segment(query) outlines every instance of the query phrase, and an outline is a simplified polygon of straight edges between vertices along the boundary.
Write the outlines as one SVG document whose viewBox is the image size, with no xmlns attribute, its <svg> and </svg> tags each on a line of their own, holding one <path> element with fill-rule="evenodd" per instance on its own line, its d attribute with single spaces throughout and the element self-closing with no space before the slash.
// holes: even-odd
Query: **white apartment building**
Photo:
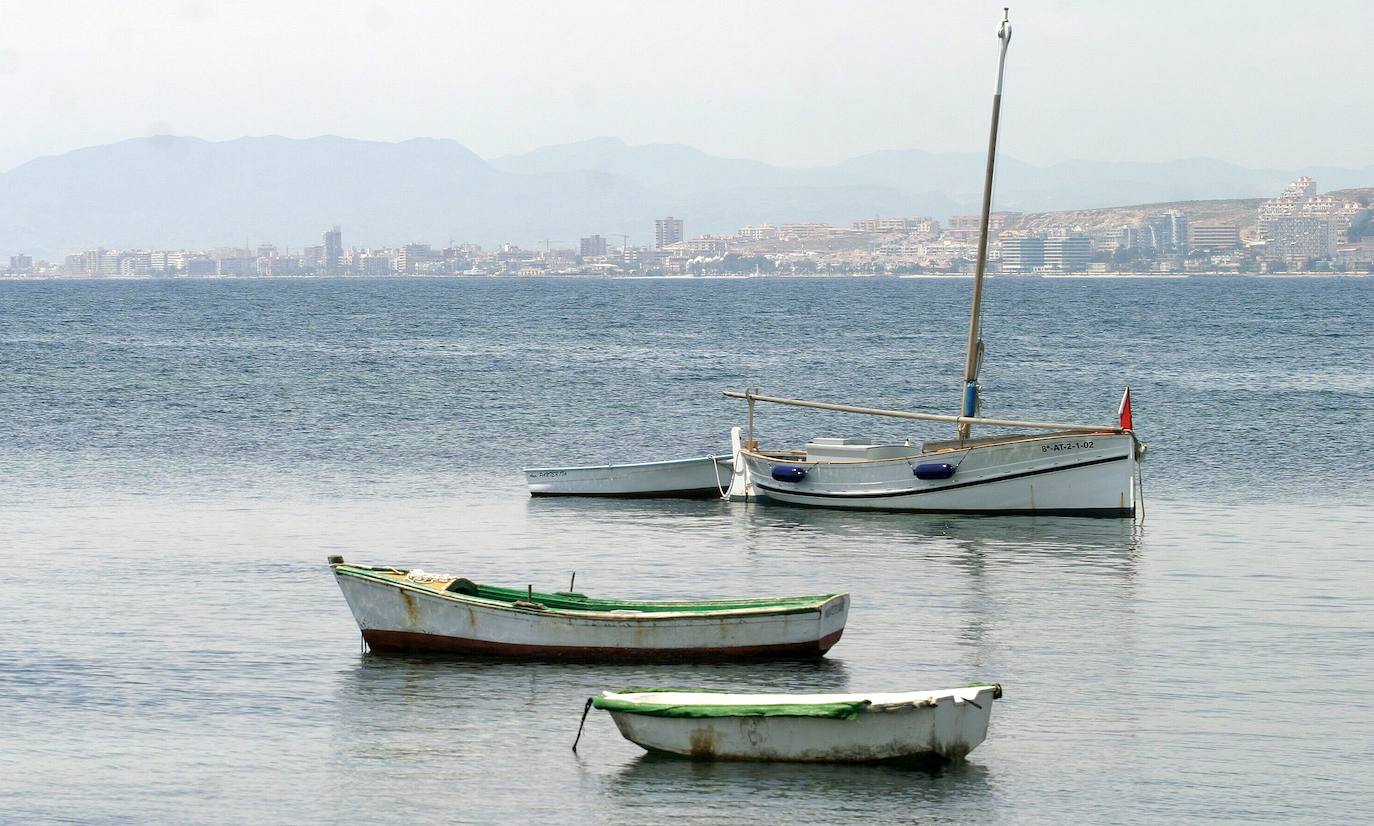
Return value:
<svg viewBox="0 0 1374 826">
<path fill-rule="evenodd" d="M 778 236 L 778 228 L 766 223 L 757 226 L 749 225 L 742 227 L 736 232 L 736 236 L 743 240 L 752 241 L 759 241 L 773 239 Z"/>
<path fill-rule="evenodd" d="M 1258 209 L 1259 228 L 1268 254 L 1295 261 L 1311 258 L 1328 258 L 1334 256 L 1338 245 L 1347 242 L 1352 219 L 1360 209 L 1359 205 L 1329 196 L 1317 196 L 1314 179 L 1303 177 L 1290 183 L 1277 197 L 1265 201 Z"/>
<path fill-rule="evenodd" d="M 144 251 L 133 251 L 121 254 L 119 260 L 120 274 L 126 276 L 138 276 L 151 274 L 152 266 L 152 253 Z"/>
<path fill-rule="evenodd" d="M 998 241 L 1001 252 L 1001 271 L 1009 273 L 1027 273 L 1043 266 L 1045 262 L 1046 240 L 1043 236 L 1031 236 L 1024 232 L 1003 232 Z"/>
<path fill-rule="evenodd" d="M 724 239 L 711 236 L 702 236 L 681 242 L 682 250 L 688 254 L 697 255 L 708 255 L 717 256 L 726 254 L 728 244 Z"/>
<path fill-rule="evenodd" d="M 865 233 L 880 234 L 909 233 L 932 233 L 938 231 L 939 225 L 933 218 L 888 218 L 876 217 L 869 219 L 862 219 L 851 222 L 851 228 L 856 231 Z"/>
<path fill-rule="evenodd" d="M 1092 247 L 1090 239 L 1080 234 L 1056 234 L 1043 240 L 1043 265 L 1046 270 L 1057 272 L 1081 272 L 1086 270 Z"/>
</svg>

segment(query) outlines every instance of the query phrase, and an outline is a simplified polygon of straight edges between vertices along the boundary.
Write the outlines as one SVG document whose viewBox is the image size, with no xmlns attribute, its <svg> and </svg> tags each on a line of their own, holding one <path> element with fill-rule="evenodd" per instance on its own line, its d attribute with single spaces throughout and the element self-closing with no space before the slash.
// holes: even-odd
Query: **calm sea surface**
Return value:
<svg viewBox="0 0 1374 826">
<path fill-rule="evenodd" d="M 165 822 L 981 822 L 1121 822 L 1363 819 L 1374 804 L 1374 450 L 1374 279 L 999 279 L 987 288 L 986 415 L 1110 422 L 1124 384 L 1132 384 L 1137 429 L 1148 444 L 1145 521 L 858 514 L 743 504 L 528 500 L 520 466 L 697 455 L 722 450 L 744 407 L 719 392 L 752 386 L 785 395 L 949 413 L 958 403 L 969 280 L 769 279 L 640 281 L 459 279 L 363 281 L 0 282 L 0 738 L 0 821 Z M 618 596 L 724 596 L 849 590 L 854 601 L 846 636 L 823 662 L 713 666 L 615 666 L 446 661 L 360 654 L 357 628 L 323 561 L 327 555 L 453 572 L 491 583 L 560 588 L 575 569 L 579 591 Z M 936 688 L 984 680 L 1004 683 L 987 742 L 964 764 L 933 773 L 884 767 L 702 764 L 646 756 L 594 711 L 578 755 L 569 751 L 583 700 L 600 689 L 657 683 L 725 688 L 846 691 Z M 757 427 L 766 446 L 822 435 L 946 438 L 943 427 L 761 406 Z"/>
</svg>

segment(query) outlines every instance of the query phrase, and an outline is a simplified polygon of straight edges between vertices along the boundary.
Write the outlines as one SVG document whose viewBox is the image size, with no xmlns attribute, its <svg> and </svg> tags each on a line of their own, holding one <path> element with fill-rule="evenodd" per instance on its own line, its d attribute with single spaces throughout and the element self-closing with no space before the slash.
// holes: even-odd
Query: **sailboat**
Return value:
<svg viewBox="0 0 1374 826">
<path fill-rule="evenodd" d="M 984 350 L 980 326 L 980 311 L 987 256 L 989 224 L 1004 70 L 1012 26 L 1006 13 L 998 31 L 999 49 L 960 414 L 956 415 L 911 412 L 762 395 L 756 390 L 724 393 L 748 401 L 748 438 L 738 440 L 735 467 L 744 471 L 731 486 L 731 496 L 766 498 L 788 504 L 853 509 L 1009 515 L 1052 515 L 1133 518 L 1140 495 L 1140 463 L 1145 449 L 1133 430 L 1129 386 L 1124 393 L 1115 424 L 1078 424 L 979 417 L 979 374 Z M 761 450 L 753 429 L 755 405 L 760 402 L 875 416 L 953 423 L 957 429 L 956 439 L 919 443 L 877 444 L 858 439 L 816 438 L 798 450 Z M 973 426 L 1039 432 L 973 437 Z"/>
</svg>

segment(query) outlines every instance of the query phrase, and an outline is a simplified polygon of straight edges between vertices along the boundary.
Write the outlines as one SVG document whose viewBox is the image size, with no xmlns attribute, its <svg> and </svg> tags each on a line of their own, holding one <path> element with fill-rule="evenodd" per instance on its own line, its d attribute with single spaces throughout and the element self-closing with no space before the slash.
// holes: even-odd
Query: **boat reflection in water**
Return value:
<svg viewBox="0 0 1374 826">
<path fill-rule="evenodd" d="M 1066 519 L 1025 516 L 978 516 L 958 514 L 866 513 L 824 509 L 772 507 L 754 503 L 712 503 L 663 500 L 613 501 L 586 499 L 527 499 L 523 515 L 528 532 L 561 536 L 561 541 L 581 552 L 593 547 L 598 531 L 614 529 L 622 546 L 642 542 L 645 549 L 665 547 L 665 537 L 673 537 L 668 547 L 686 547 L 699 542 L 708 544 L 711 563 L 728 566 L 729 559 L 762 555 L 771 559 L 780 554 L 898 564 L 909 558 L 956 560 L 978 558 L 1039 557 L 1065 564 L 1088 563 L 1098 572 L 1115 571 L 1127 576 L 1133 571 L 1139 548 L 1151 528 L 1145 523 L 1129 520 Z M 692 552 L 704 562 L 703 548 Z"/>
<path fill-rule="evenodd" d="M 811 813 L 822 807 L 836 818 L 857 822 L 893 816 L 891 801 L 900 800 L 903 820 L 920 821 L 922 813 L 946 814 L 961 801 L 983 800 L 992 792 L 994 775 L 984 764 L 966 761 L 940 764 L 894 764 L 790 763 L 687 761 L 668 755 L 642 753 L 625 764 L 605 786 L 608 794 L 630 810 L 643 800 L 671 800 L 679 810 L 690 811 L 703 819 L 726 818 L 753 797 L 774 800 L 808 801 Z"/>
</svg>

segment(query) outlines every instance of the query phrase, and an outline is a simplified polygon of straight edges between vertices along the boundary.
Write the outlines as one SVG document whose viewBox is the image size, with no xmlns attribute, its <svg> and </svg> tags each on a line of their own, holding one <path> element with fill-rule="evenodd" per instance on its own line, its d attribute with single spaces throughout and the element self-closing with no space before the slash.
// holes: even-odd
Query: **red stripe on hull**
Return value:
<svg viewBox="0 0 1374 826">
<path fill-rule="evenodd" d="M 761 658 L 806 658 L 823 656 L 841 637 L 843 629 L 815 641 L 773 645 L 668 649 L 637 649 L 625 648 L 513 644 L 412 632 L 370 629 L 361 631 L 369 647 L 375 652 L 404 652 L 447 653 L 482 656 L 525 658 L 636 661 L 710 660 Z"/>
</svg>

